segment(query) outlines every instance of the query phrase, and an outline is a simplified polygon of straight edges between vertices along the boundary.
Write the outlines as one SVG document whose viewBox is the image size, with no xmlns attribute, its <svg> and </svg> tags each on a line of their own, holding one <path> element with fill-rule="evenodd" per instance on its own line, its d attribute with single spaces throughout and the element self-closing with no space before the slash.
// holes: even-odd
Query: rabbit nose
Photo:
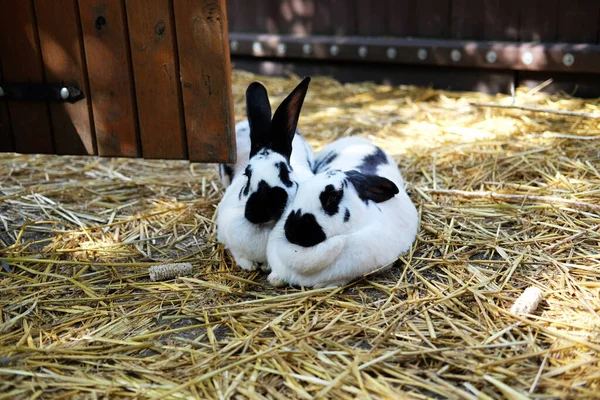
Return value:
<svg viewBox="0 0 600 400">
<path fill-rule="evenodd" d="M 326 236 L 322 228 L 318 223 L 314 215 L 310 213 L 301 214 L 303 213 L 300 209 L 291 212 L 287 218 L 284 227 L 285 236 L 289 242 L 304 247 L 312 247 L 326 240 Z"/>
<path fill-rule="evenodd" d="M 257 191 L 251 194 L 246 204 L 245 211 L 245 218 L 252 223 L 257 224 L 272 222 L 276 222 L 281 216 L 287 204 L 288 196 L 286 191 L 279 187 L 270 187 L 263 179 L 259 183 Z"/>
</svg>

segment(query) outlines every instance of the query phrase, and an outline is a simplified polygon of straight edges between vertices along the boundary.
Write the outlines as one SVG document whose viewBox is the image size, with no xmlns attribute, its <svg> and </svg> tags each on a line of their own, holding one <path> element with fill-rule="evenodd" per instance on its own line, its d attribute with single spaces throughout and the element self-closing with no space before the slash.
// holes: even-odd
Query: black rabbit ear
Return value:
<svg viewBox="0 0 600 400">
<path fill-rule="evenodd" d="M 356 190 L 360 198 L 365 202 L 371 200 L 377 203 L 380 203 L 389 200 L 399 193 L 399 190 L 395 183 L 386 178 L 375 175 L 363 174 L 357 171 L 347 171 L 345 174 Z"/>
<path fill-rule="evenodd" d="M 271 141 L 271 148 L 275 151 L 281 154 L 289 160 L 292 152 L 292 145 L 305 95 L 306 95 L 311 78 L 306 76 L 298 85 L 285 99 L 276 110 L 272 120 L 270 129 Z"/>
<path fill-rule="evenodd" d="M 249 122 L 251 145 L 250 157 L 254 156 L 259 150 L 265 147 L 270 147 L 270 139 L 269 135 L 271 122 L 271 108 L 266 88 L 261 84 L 257 82 L 253 82 L 248 87 L 246 93 L 246 97 L 247 117 Z"/>
</svg>

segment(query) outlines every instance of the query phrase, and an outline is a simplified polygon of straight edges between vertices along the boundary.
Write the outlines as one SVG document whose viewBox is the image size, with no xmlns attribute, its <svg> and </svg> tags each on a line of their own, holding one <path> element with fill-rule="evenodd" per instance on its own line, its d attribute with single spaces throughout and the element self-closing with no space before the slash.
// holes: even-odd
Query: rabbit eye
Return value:
<svg viewBox="0 0 600 400">
<path fill-rule="evenodd" d="M 331 216 L 336 214 L 339 210 L 339 205 L 342 199 L 343 195 L 343 189 L 336 190 L 333 185 L 327 185 L 324 190 L 319 196 L 321 204 L 326 214 Z"/>
</svg>

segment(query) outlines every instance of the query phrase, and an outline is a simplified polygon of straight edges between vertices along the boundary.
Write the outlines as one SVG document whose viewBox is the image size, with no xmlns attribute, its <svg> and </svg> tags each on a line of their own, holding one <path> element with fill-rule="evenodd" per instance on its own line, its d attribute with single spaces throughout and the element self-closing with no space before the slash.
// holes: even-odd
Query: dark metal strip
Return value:
<svg viewBox="0 0 600 400">
<path fill-rule="evenodd" d="M 74 103 L 83 98 L 83 94 L 78 88 L 71 86 L 37 83 L 2 83 L 0 86 L 0 100 L 42 101 L 54 101 Z"/>
<path fill-rule="evenodd" d="M 393 63 L 402 64 L 486 68 L 530 71 L 542 71 L 600 73 L 600 45 L 557 43 L 531 43 L 484 41 L 439 40 L 401 38 L 311 36 L 301 37 L 289 35 L 254 34 L 236 33 L 229 33 L 231 54 L 260 57 L 292 58 Z"/>
</svg>

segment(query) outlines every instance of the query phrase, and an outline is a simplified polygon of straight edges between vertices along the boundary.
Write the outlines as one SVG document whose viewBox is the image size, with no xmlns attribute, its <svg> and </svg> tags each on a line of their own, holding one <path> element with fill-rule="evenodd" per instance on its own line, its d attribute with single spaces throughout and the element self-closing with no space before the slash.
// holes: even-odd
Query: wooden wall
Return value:
<svg viewBox="0 0 600 400">
<path fill-rule="evenodd" d="M 560 90 L 586 97 L 600 96 L 600 19 L 600 0 L 591 0 L 228 0 L 228 9 L 234 66 L 266 74 L 327 74 L 344 81 L 371 80 L 383 83 L 429 85 L 444 89 L 508 92 L 513 85 L 534 86 L 549 79 L 554 81 L 543 90 L 550 91 Z M 251 46 L 256 42 L 262 43 L 262 52 L 255 52 Z M 386 49 L 394 48 L 394 57 L 387 57 Z M 304 53 L 302 47 L 310 43 L 310 53 Z M 426 59 L 418 59 L 418 53 L 426 51 Z M 366 49 L 364 58 L 358 51 L 363 45 Z M 282 43 L 286 53 L 280 53 L 277 48 Z M 460 60 L 452 59 L 453 52 L 461 55 Z M 489 51 L 494 53 L 492 62 L 487 59 Z M 333 44 L 337 53 L 332 55 Z"/>
<path fill-rule="evenodd" d="M 230 32 L 312 35 L 413 37 L 439 39 L 534 41 L 584 43 L 600 43 L 600 2 L 596 0 L 228 0 L 228 7 Z"/>
</svg>

